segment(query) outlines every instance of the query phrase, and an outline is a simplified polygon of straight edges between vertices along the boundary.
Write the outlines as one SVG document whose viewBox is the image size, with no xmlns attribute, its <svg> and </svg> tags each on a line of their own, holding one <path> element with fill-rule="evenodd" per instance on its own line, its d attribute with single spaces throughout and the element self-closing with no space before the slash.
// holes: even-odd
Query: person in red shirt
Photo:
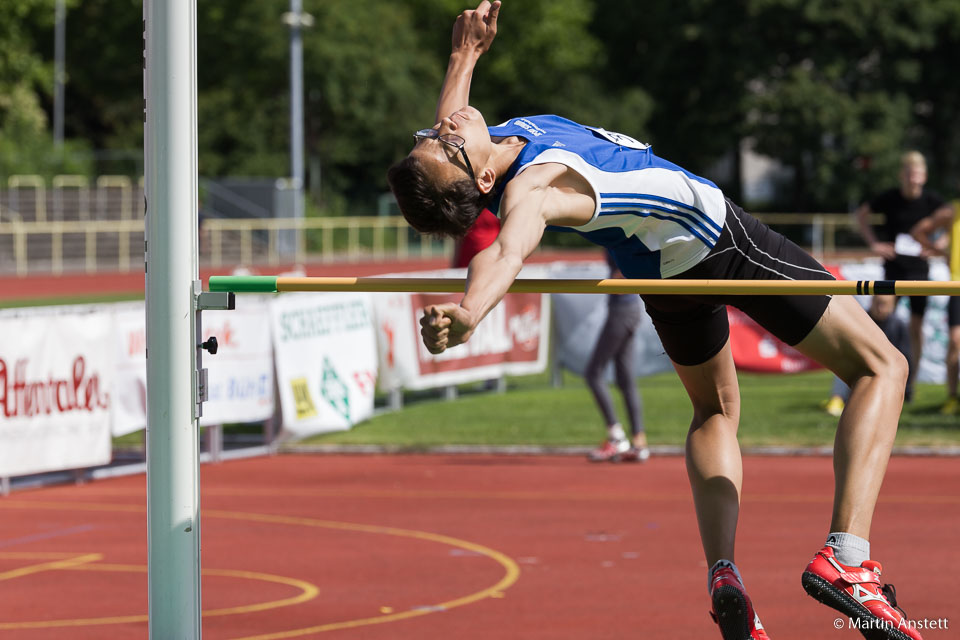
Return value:
<svg viewBox="0 0 960 640">
<path fill-rule="evenodd" d="M 471 259 L 478 253 L 492 244 L 500 231 L 500 221 L 489 209 L 484 209 L 462 239 L 457 243 L 452 266 L 456 268 L 464 268 L 468 267 Z"/>
</svg>

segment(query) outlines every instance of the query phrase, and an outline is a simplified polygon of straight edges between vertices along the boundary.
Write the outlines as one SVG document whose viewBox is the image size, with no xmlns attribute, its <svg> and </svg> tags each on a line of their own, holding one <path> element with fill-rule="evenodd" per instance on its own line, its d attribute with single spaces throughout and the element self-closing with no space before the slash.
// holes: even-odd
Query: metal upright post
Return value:
<svg viewBox="0 0 960 640">
<path fill-rule="evenodd" d="M 145 71 L 144 84 L 145 103 L 146 265 L 148 554 L 149 633 L 154 640 L 200 639 L 201 633 L 199 470 L 197 398 L 199 381 L 195 340 L 198 222 L 196 91 L 196 0 L 144 0 Z"/>
</svg>

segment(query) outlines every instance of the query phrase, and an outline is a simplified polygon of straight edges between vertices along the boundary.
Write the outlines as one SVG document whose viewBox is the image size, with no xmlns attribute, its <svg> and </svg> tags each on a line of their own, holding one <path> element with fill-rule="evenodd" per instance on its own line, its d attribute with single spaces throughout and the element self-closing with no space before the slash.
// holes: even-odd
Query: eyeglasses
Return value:
<svg viewBox="0 0 960 640">
<path fill-rule="evenodd" d="M 465 139 L 458 135 L 449 133 L 441 135 L 438 129 L 422 129 L 414 133 L 414 138 L 418 141 L 422 139 L 436 139 L 443 144 L 456 150 L 461 153 L 468 173 L 473 181 L 476 182 L 476 178 L 470 162 L 465 150 Z"/>
</svg>

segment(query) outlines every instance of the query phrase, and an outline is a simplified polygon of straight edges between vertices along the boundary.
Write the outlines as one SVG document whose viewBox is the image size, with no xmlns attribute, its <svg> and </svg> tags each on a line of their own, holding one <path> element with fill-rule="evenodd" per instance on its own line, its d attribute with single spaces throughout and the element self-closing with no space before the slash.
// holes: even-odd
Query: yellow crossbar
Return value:
<svg viewBox="0 0 960 640">
<path fill-rule="evenodd" d="M 960 281 L 865 281 L 797 280 L 791 281 L 769 280 L 671 280 L 609 279 L 598 280 L 578 279 L 517 279 L 508 290 L 514 293 L 627 293 L 681 295 L 876 295 L 884 294 L 929 296 L 940 295 L 960 295 Z M 210 278 L 209 287 L 210 291 L 263 292 L 314 291 L 455 293 L 464 291 L 465 279 L 459 278 L 323 277 L 215 276 Z"/>
</svg>

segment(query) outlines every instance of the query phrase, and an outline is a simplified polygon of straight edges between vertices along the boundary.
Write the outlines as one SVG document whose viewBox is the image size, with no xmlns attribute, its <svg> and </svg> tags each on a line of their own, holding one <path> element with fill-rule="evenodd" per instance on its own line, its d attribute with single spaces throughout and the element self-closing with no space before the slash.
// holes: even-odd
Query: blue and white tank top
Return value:
<svg viewBox="0 0 960 640">
<path fill-rule="evenodd" d="M 582 125 L 554 115 L 514 118 L 501 125 L 488 128 L 490 135 L 496 137 L 519 136 L 527 143 L 499 186 L 489 206 L 494 213 L 498 212 L 504 188 L 509 181 L 530 166 L 547 163 L 559 163 L 572 168 L 588 182 L 594 191 L 596 209 L 590 222 L 577 227 L 549 226 L 549 230 L 575 232 L 612 252 L 621 271 L 627 278 L 665 278 L 679 274 L 701 261 L 715 245 L 723 227 L 726 212 L 725 197 L 716 185 L 654 155 L 649 146 L 628 136 Z"/>
</svg>

